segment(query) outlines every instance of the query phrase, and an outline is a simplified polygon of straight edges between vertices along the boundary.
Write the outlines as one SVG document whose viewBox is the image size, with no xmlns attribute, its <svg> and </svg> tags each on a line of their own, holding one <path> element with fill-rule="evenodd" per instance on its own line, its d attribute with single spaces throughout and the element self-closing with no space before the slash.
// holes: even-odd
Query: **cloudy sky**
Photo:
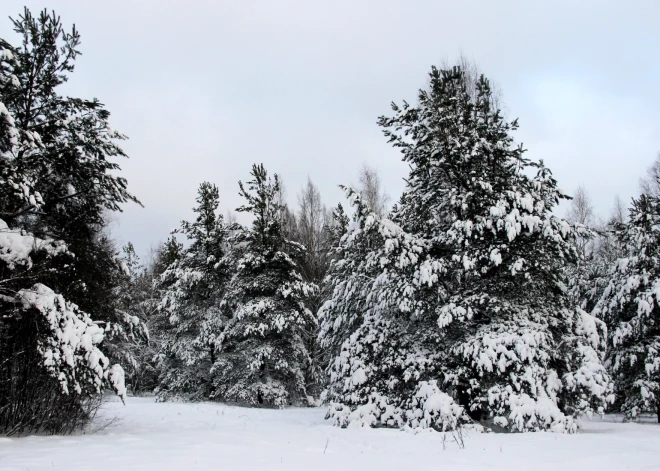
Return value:
<svg viewBox="0 0 660 471">
<path fill-rule="evenodd" d="M 386 0 L 156 1 L 53 1 L 3 0 L 2 12 L 16 17 L 26 3 L 33 11 L 56 8 L 66 26 L 75 23 L 82 36 L 81 56 L 66 91 L 71 96 L 99 98 L 112 113 L 112 126 L 130 136 L 124 147 L 131 159 L 120 162 L 130 187 L 146 207 L 126 206 L 115 227 L 120 239 L 133 241 L 141 252 L 162 239 L 184 218 L 190 218 L 198 183 L 207 180 L 219 185 L 223 210 L 238 207 L 237 180 L 247 179 L 251 163 L 260 162 L 283 177 L 291 203 L 308 176 L 319 186 L 327 205 L 343 200 L 338 183 L 351 183 L 363 161 L 380 170 L 387 191 L 395 200 L 402 190 L 406 168 L 396 151 L 388 146 L 376 124 L 377 116 L 389 113 L 390 101 L 415 100 L 417 89 L 424 86 L 431 65 L 456 58 L 461 52 L 476 61 L 490 79 L 500 84 L 509 116 L 521 119 L 516 138 L 529 150 L 528 157 L 545 160 L 567 193 L 582 184 L 587 188 L 600 215 L 607 215 L 617 193 L 627 202 L 637 192 L 638 180 L 660 149 L 660 62 L 656 53 L 660 48 L 659 1 L 529 1 Z M 0 17 L 0 36 L 16 43 L 9 20 Z"/>
</svg>

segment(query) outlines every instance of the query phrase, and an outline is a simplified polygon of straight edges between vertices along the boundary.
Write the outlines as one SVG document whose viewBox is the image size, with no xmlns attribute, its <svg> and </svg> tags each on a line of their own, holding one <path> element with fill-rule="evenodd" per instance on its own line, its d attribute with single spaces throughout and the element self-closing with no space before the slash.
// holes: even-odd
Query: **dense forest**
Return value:
<svg viewBox="0 0 660 471">
<path fill-rule="evenodd" d="M 339 427 L 357 426 L 450 430 L 475 422 L 494 430 L 576 432 L 578 416 L 617 411 L 634 421 L 641 413 L 660 413 L 660 159 L 641 173 L 640 194 L 627 206 L 612 194 L 614 209 L 604 220 L 596 215 L 585 187 L 564 195 L 548 167 L 514 139 L 519 123 L 501 111 L 501 95 L 469 60 L 430 69 L 426 85 L 411 102 L 396 104 L 376 121 L 386 140 L 399 151 L 408 168 L 405 191 L 393 202 L 383 189 L 378 170 L 364 165 L 352 187 L 340 181 L 347 200 L 327 205 L 311 179 L 297 194 L 297 205 L 288 204 L 281 178 L 258 162 L 245 170 L 246 178 L 234 188 L 218 188 L 212 181 L 200 182 L 192 221 L 184 221 L 142 261 L 131 243 L 120 246 L 109 229 L 109 220 L 124 204 L 141 204 L 119 170 L 124 135 L 108 126 L 110 113 L 99 100 L 64 96 L 59 92 L 73 72 L 81 41 L 78 30 L 65 28 L 57 14 L 45 11 L 34 15 L 27 9 L 12 22 L 22 41 L 14 45 L 0 38 L 0 432 L 11 435 L 33 432 L 70 433 L 89 423 L 109 390 L 120 396 L 154 394 L 159 401 L 221 401 L 253 407 L 327 406 L 327 418 Z M 220 211 L 220 195 L 238 191 L 244 203 L 236 209 L 252 222 L 245 226 Z M 558 213 L 562 200 L 571 208 L 565 216 Z"/>
</svg>

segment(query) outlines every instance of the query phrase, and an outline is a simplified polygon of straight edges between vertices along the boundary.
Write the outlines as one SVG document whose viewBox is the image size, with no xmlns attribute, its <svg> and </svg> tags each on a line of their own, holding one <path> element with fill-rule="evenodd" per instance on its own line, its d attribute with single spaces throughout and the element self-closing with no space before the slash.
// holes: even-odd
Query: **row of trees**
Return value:
<svg viewBox="0 0 660 471">
<path fill-rule="evenodd" d="M 164 328 L 158 332 L 162 335 L 160 392 L 162 397 L 184 395 L 190 398 L 215 398 L 252 404 L 281 405 L 306 401 L 311 362 L 307 346 L 314 333 L 315 318 L 303 301 L 315 289 L 303 280 L 295 261 L 302 257 L 303 247 L 285 237 L 282 221 L 283 207 L 278 197 L 281 187 L 277 175 L 271 180 L 262 166 L 253 166 L 251 180 L 245 186 L 240 182 L 240 192 L 247 202 L 237 210 L 251 213 L 254 217 L 252 228 L 247 230 L 236 224 L 226 224 L 221 216 L 216 216 L 219 198 L 217 187 L 207 183 L 201 185 L 195 211 L 198 216 L 193 223 L 183 222 L 178 232 L 186 236 L 190 243 L 188 248 L 179 250 L 179 254 L 162 275 L 163 296 L 159 306 L 161 314 L 168 318 Z"/>
<path fill-rule="evenodd" d="M 391 211 L 386 211 L 382 193 L 367 188 L 377 175 L 366 173 L 360 191 L 344 187 L 353 209 L 350 220 L 339 205 L 331 218 L 309 208 L 323 208 L 311 181 L 301 194 L 298 215 L 283 205 L 279 187 L 272 191 L 274 225 L 301 281 L 308 284 L 297 299 L 312 314 L 301 321 L 301 350 L 251 364 L 247 358 L 267 358 L 251 350 L 242 352 L 226 340 L 232 328 L 245 322 L 231 288 L 238 279 L 236 259 L 260 257 L 260 249 L 236 250 L 245 233 L 260 234 L 260 212 L 251 232 L 235 225 L 217 232 L 236 234 L 214 244 L 224 250 L 210 259 L 232 275 L 216 285 L 214 301 L 192 322 L 199 330 L 185 341 L 172 339 L 173 351 L 161 350 L 161 358 L 178 358 L 173 350 L 206 345 L 206 362 L 179 360 L 181 366 L 162 370 L 187 381 L 167 381 L 159 386 L 161 397 L 184 393 L 196 398 L 217 398 L 259 404 L 302 403 L 303 396 L 323 389 L 322 399 L 330 404 L 329 416 L 339 425 L 401 426 L 449 429 L 474 420 L 516 431 L 549 429 L 574 432 L 576 416 L 615 408 L 634 418 L 642 411 L 658 410 L 657 310 L 651 266 L 658 257 L 653 240 L 655 197 L 648 193 L 633 202 L 628 222 L 618 199 L 612 220 L 596 228 L 585 190 L 578 190 L 566 221 L 552 214 L 564 196 L 544 163 L 529 160 L 511 136 L 518 123 L 503 119 L 486 78 L 467 76 L 462 67 L 431 71 L 429 88 L 420 92 L 417 105 L 393 105 L 394 117 L 382 117 L 379 123 L 410 167 L 406 191 Z M 263 324 L 245 328 L 265 352 L 274 336 L 282 343 L 290 334 L 263 327 L 279 317 L 274 304 L 264 310 L 250 310 Z M 268 374 L 282 357 L 298 367 L 291 377 L 305 378 L 280 389 L 287 393 L 265 396 L 262 378 L 283 387 Z M 251 303 L 265 302 L 264 291 L 257 288 L 260 272 L 251 272 Z M 262 188 L 261 167 L 255 167 L 251 184 L 256 195 L 271 194 Z M 231 378 L 228 371 L 238 371 L 222 357 L 243 358 L 241 373 Z M 166 301 L 171 317 L 170 329 L 184 309 Z M 180 257 L 195 260 L 198 249 L 195 241 Z M 186 231 L 187 222 L 181 228 L 193 242 L 200 237 Z M 277 281 L 285 287 L 293 278 L 283 277 Z"/>
<path fill-rule="evenodd" d="M 107 222 L 122 203 L 139 201 L 126 190 L 126 181 L 117 175 L 115 157 L 126 157 L 117 142 L 126 137 L 108 127 L 109 114 L 97 100 L 63 98 L 56 91 L 74 69 L 80 38 L 74 27 L 68 34 L 54 13 L 43 12 L 35 18 L 27 9 L 13 24 L 24 41 L 16 47 L 0 39 L 0 310 L 0 429 L 8 434 L 32 431 L 69 432 L 90 421 L 98 408 L 102 391 L 108 387 L 124 398 L 127 387 L 136 393 L 158 389 L 161 397 L 214 398 L 264 404 L 306 403 L 319 395 L 321 352 L 317 350 L 315 313 L 323 299 L 319 285 L 329 265 L 330 222 L 332 218 L 311 180 L 300 195 L 300 211 L 290 211 L 283 202 L 284 190 L 277 176 L 271 181 L 262 167 L 253 168 L 253 180 L 240 190 L 247 204 L 239 210 L 255 215 L 252 231 L 217 216 L 218 189 L 208 183 L 200 186 L 196 222 L 182 224 L 178 231 L 187 241 L 186 249 L 173 237 L 142 264 L 130 243 L 120 251 L 108 233 Z M 366 167 L 360 175 L 365 194 L 385 205 L 377 174 Z M 262 323 L 264 312 L 279 314 Z"/>
<path fill-rule="evenodd" d="M 626 209 L 617 196 L 607 221 L 598 220 L 586 189 L 578 188 L 567 219 L 581 229 L 578 246 L 581 253 L 579 264 L 568 272 L 573 299 L 581 308 L 591 312 L 607 325 L 607 350 L 605 364 L 614 382 L 616 401 L 612 409 L 622 411 L 630 418 L 635 418 L 644 412 L 655 412 L 660 422 L 660 311 L 657 306 L 660 282 L 658 267 L 660 248 L 658 237 L 660 210 L 660 173 L 660 155 L 640 181 L 641 196 L 633 199 L 630 208 Z"/>
<path fill-rule="evenodd" d="M 331 263 L 332 248 L 346 231 L 348 220 L 340 205 L 332 212 L 322 202 L 318 188 L 309 179 L 298 195 L 298 208 L 294 210 L 285 203 L 283 185 L 277 174 L 271 179 L 262 165 L 254 165 L 251 173 L 252 179 L 245 185 L 239 181 L 240 194 L 247 203 L 236 210 L 249 213 L 253 219 L 252 228 L 246 228 L 219 214 L 219 192 L 216 186 L 206 182 L 200 185 L 194 211 L 198 215 L 193 222 L 184 221 L 159 250 L 152 264 L 161 267 L 142 272 L 144 277 L 152 276 L 152 288 L 130 290 L 137 306 L 150 305 L 155 314 L 149 318 L 153 342 L 150 350 L 153 385 L 162 400 L 178 397 L 190 400 L 219 399 L 254 405 L 314 404 L 324 384 L 323 370 L 328 361 L 326 349 L 321 348 L 317 339 L 318 325 L 316 314 L 328 296 L 328 287 L 323 281 Z M 381 187 L 377 172 L 365 166 L 361 169 L 359 186 L 364 195 L 384 207 L 388 198 Z M 178 241 L 176 237 L 182 237 L 186 247 Z"/>
<path fill-rule="evenodd" d="M 381 117 L 378 124 L 409 166 L 406 190 L 391 209 L 376 171 L 363 167 L 357 188 L 343 187 L 352 209 L 346 212 L 340 204 L 329 212 L 311 180 L 300 192 L 296 210 L 286 205 L 281 178 L 254 164 L 250 180 L 238 187 L 245 204 L 237 209 L 253 218 L 249 228 L 219 214 L 219 189 L 209 182 L 200 185 L 192 222 L 185 221 L 142 265 L 130 243 L 120 253 L 107 231 L 108 215 L 124 203 L 135 202 L 112 159 L 125 156 L 117 142 L 125 137 L 108 127 L 109 112 L 97 101 L 61 97 L 56 90 L 72 71 L 80 39 L 76 30 L 66 33 L 54 13 L 34 17 L 27 11 L 13 23 L 24 42 L 17 48 L 0 39 L 0 427 L 5 434 L 42 430 L 55 433 L 72 431 L 92 418 L 105 388 L 120 394 L 155 391 L 160 399 L 219 400 L 266 406 L 329 404 L 328 416 L 338 425 L 453 429 L 472 420 L 511 431 L 546 430 L 574 432 L 578 415 L 621 409 L 631 418 L 655 409 L 660 417 L 660 334 L 658 330 L 659 178 L 649 178 L 625 218 L 621 204 L 611 222 L 596 227 L 586 192 L 578 190 L 567 221 L 553 213 L 564 196 L 547 166 L 530 159 L 512 137 L 518 125 L 499 112 L 500 98 L 474 66 L 433 69 L 415 104 L 392 105 L 394 115 Z"/>
</svg>

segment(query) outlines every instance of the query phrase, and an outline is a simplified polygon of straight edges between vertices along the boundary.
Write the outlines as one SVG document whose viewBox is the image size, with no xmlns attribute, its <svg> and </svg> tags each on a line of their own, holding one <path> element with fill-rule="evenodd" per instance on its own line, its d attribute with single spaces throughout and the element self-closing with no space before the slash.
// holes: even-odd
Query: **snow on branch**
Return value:
<svg viewBox="0 0 660 471">
<path fill-rule="evenodd" d="M 7 264 L 11 270 L 17 265 L 22 265 L 31 268 L 32 264 L 30 255 L 36 251 L 43 250 L 49 255 L 53 256 L 67 251 L 66 246 L 63 242 L 50 239 L 41 239 L 28 234 L 23 231 L 9 228 L 7 224 L 0 218 L 0 259 Z"/>
<path fill-rule="evenodd" d="M 38 349 L 43 358 L 43 364 L 49 373 L 60 382 L 63 392 L 68 395 L 72 390 L 79 394 L 84 393 L 101 392 L 104 387 L 109 386 L 124 400 L 126 395 L 126 389 L 124 383 L 124 371 L 120 365 L 111 365 L 108 359 L 97 346 L 103 341 L 104 331 L 73 303 L 66 302 L 62 296 L 55 293 L 45 285 L 37 283 L 32 288 L 19 290 L 17 298 L 21 300 L 23 309 L 38 312 L 47 329 L 47 334 L 41 337 L 38 343 Z"/>
</svg>

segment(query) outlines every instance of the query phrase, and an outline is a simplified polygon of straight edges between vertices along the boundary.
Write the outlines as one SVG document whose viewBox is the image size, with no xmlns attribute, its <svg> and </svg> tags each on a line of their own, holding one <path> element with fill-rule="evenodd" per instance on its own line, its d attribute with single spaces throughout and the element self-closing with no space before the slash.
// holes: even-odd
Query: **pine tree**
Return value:
<svg viewBox="0 0 660 471">
<path fill-rule="evenodd" d="M 108 333 L 105 342 L 109 346 L 113 341 L 110 334 L 115 333 L 119 342 L 124 342 L 123 332 L 131 328 L 118 310 L 116 295 L 122 275 L 117 249 L 106 232 L 107 214 L 120 210 L 120 204 L 139 201 L 127 191 L 125 179 L 117 175 L 118 165 L 113 159 L 127 156 L 116 142 L 126 138 L 121 133 L 112 130 L 108 122 L 110 114 L 98 100 L 87 100 L 59 96 L 59 87 L 67 81 L 79 54 L 80 36 L 74 25 L 70 33 L 65 32 L 58 16 L 44 11 L 34 17 L 26 7 L 22 16 L 13 21 L 15 31 L 24 37 L 21 46 L 16 48 L 0 38 L 0 47 L 4 48 L 2 66 L 3 78 L 0 82 L 0 95 L 7 110 L 13 118 L 16 143 L 10 151 L 11 158 L 0 161 L 0 177 L 6 182 L 0 195 L 0 215 L 10 227 L 24 229 L 38 237 L 62 240 L 75 256 L 58 268 L 58 275 L 47 281 L 50 287 L 103 324 Z"/>
<path fill-rule="evenodd" d="M 0 405 L 0 428 L 9 433 L 45 430 L 54 433 L 71 432 L 90 419 L 100 400 L 99 394 L 106 386 L 124 396 L 124 375 L 121 366 L 112 364 L 104 353 L 110 339 L 106 328 L 117 322 L 113 292 L 119 267 L 107 240 L 103 238 L 104 212 L 118 210 L 120 204 L 136 200 L 126 189 L 126 181 L 114 172 L 120 168 L 110 159 L 125 155 L 115 141 L 124 137 L 109 128 L 107 110 L 97 101 L 60 97 L 57 89 L 72 71 L 80 42 L 78 32 L 65 33 L 58 17 L 45 11 L 35 18 L 28 9 L 13 23 L 15 31 L 24 38 L 18 48 L 0 38 L 0 251 L 4 256 L 0 268 L 0 290 L 2 294 L 0 324 L 0 347 L 2 351 Z"/>
<path fill-rule="evenodd" d="M 96 284 L 103 290 L 102 279 L 115 253 L 100 261 L 98 252 L 103 250 L 104 212 L 119 210 L 122 203 L 138 200 L 126 190 L 126 180 L 116 175 L 119 165 L 111 159 L 127 156 L 116 142 L 126 138 L 108 125 L 109 113 L 99 101 L 61 97 L 57 90 L 74 70 L 74 62 L 79 54 L 80 36 L 74 26 L 69 34 L 64 31 L 58 16 L 43 11 L 36 18 L 26 8 L 24 14 L 13 20 L 15 31 L 23 36 L 22 46 L 16 48 L 0 39 L 0 47 L 4 48 L 3 78 L 0 82 L 0 96 L 13 121 L 20 143 L 13 151 L 12 158 L 0 162 L 0 174 L 8 184 L 0 198 L 0 214 L 10 227 L 21 227 L 40 237 L 49 237 L 63 240 L 76 255 L 73 266 L 61 283 L 66 295 L 90 312 L 101 311 L 107 303 L 102 294 L 90 295 Z"/>
<path fill-rule="evenodd" d="M 217 214 L 219 202 L 219 193 L 216 186 L 206 182 L 200 185 L 196 201 L 198 205 L 193 210 L 197 215 L 195 222 L 182 221 L 181 226 L 175 233 L 184 235 L 191 243 L 177 258 L 175 254 L 180 248 L 173 239 L 168 245 L 170 254 L 175 259 L 160 277 L 163 294 L 159 307 L 170 323 L 161 331 L 162 351 L 161 378 L 158 392 L 161 399 L 176 397 L 197 400 L 211 397 L 214 392 L 210 370 L 216 359 L 217 350 L 216 339 L 209 332 L 213 325 L 221 322 L 220 304 L 230 272 L 225 255 L 228 229 L 222 216 Z"/>
<path fill-rule="evenodd" d="M 330 351 L 332 359 L 329 366 L 330 383 L 324 398 L 331 403 L 329 414 L 338 425 L 434 427 L 441 429 L 452 429 L 467 421 L 467 417 L 451 397 L 439 389 L 436 380 L 422 377 L 420 373 L 432 366 L 440 357 L 420 342 L 422 332 L 411 335 L 411 324 L 398 316 L 396 312 L 410 310 L 410 290 L 430 281 L 420 278 L 416 270 L 428 249 L 428 243 L 407 233 L 392 221 L 378 216 L 362 198 L 361 194 L 349 188 L 345 188 L 348 197 L 354 207 L 353 221 L 346 235 L 342 237 L 328 279 L 333 288 L 331 297 L 324 305 L 319 314 L 321 322 L 320 341 Z M 426 266 L 426 273 L 432 275 L 432 266 Z"/>
<path fill-rule="evenodd" d="M 625 256 L 615 262 L 610 273 L 610 279 L 593 313 L 605 321 L 608 327 L 608 345 L 607 364 L 613 377 L 619 406 L 628 418 L 637 418 L 641 412 L 655 412 L 660 423 L 660 307 L 658 301 L 660 282 L 660 197 L 644 194 L 633 202 L 627 223 L 618 225 L 619 242 L 626 250 Z"/>
<path fill-rule="evenodd" d="M 345 239 L 350 258 L 359 267 L 346 269 L 349 277 L 362 279 L 355 295 L 336 288 L 329 305 L 340 314 L 331 314 L 325 324 L 341 325 L 361 316 L 357 329 L 348 323 L 340 350 L 331 367 L 330 413 L 339 425 L 355 424 L 451 428 L 471 418 L 516 431 L 549 429 L 575 431 L 574 416 L 603 410 L 611 386 L 600 361 L 604 352 L 603 323 L 573 306 L 562 283 L 563 265 L 576 262 L 575 234 L 568 223 L 552 215 L 552 209 L 562 197 L 548 168 L 525 158 L 523 148 L 514 144 L 511 134 L 518 122 L 506 122 L 497 110 L 491 108 L 493 101 L 488 81 L 482 77 L 476 85 L 476 98 L 470 98 L 461 68 L 441 71 L 432 68 L 429 89 L 420 91 L 418 106 L 392 105 L 394 117 L 382 117 L 379 122 L 390 141 L 402 151 L 404 162 L 410 165 L 407 187 L 390 220 L 363 213 L 357 198 L 356 220 Z M 367 229 L 375 236 L 364 238 Z M 358 284 L 345 283 L 351 290 Z"/>
<path fill-rule="evenodd" d="M 232 256 L 235 273 L 228 285 L 222 305 L 227 320 L 218 336 L 219 354 L 213 367 L 215 395 L 218 399 L 256 405 L 283 406 L 289 404 L 304 404 L 309 400 L 306 388 L 305 373 L 310 361 L 303 333 L 312 330 L 316 319 L 305 306 L 305 298 L 313 291 L 313 287 L 302 280 L 295 258 L 303 256 L 304 249 L 298 244 L 287 240 L 283 234 L 281 224 L 282 205 L 278 197 L 280 183 L 277 174 L 270 180 L 263 165 L 254 165 L 251 174 L 253 178 L 245 186 L 239 181 L 240 194 L 247 202 L 236 211 L 251 213 L 255 217 L 251 229 L 240 231 L 234 238 Z"/>
</svg>

